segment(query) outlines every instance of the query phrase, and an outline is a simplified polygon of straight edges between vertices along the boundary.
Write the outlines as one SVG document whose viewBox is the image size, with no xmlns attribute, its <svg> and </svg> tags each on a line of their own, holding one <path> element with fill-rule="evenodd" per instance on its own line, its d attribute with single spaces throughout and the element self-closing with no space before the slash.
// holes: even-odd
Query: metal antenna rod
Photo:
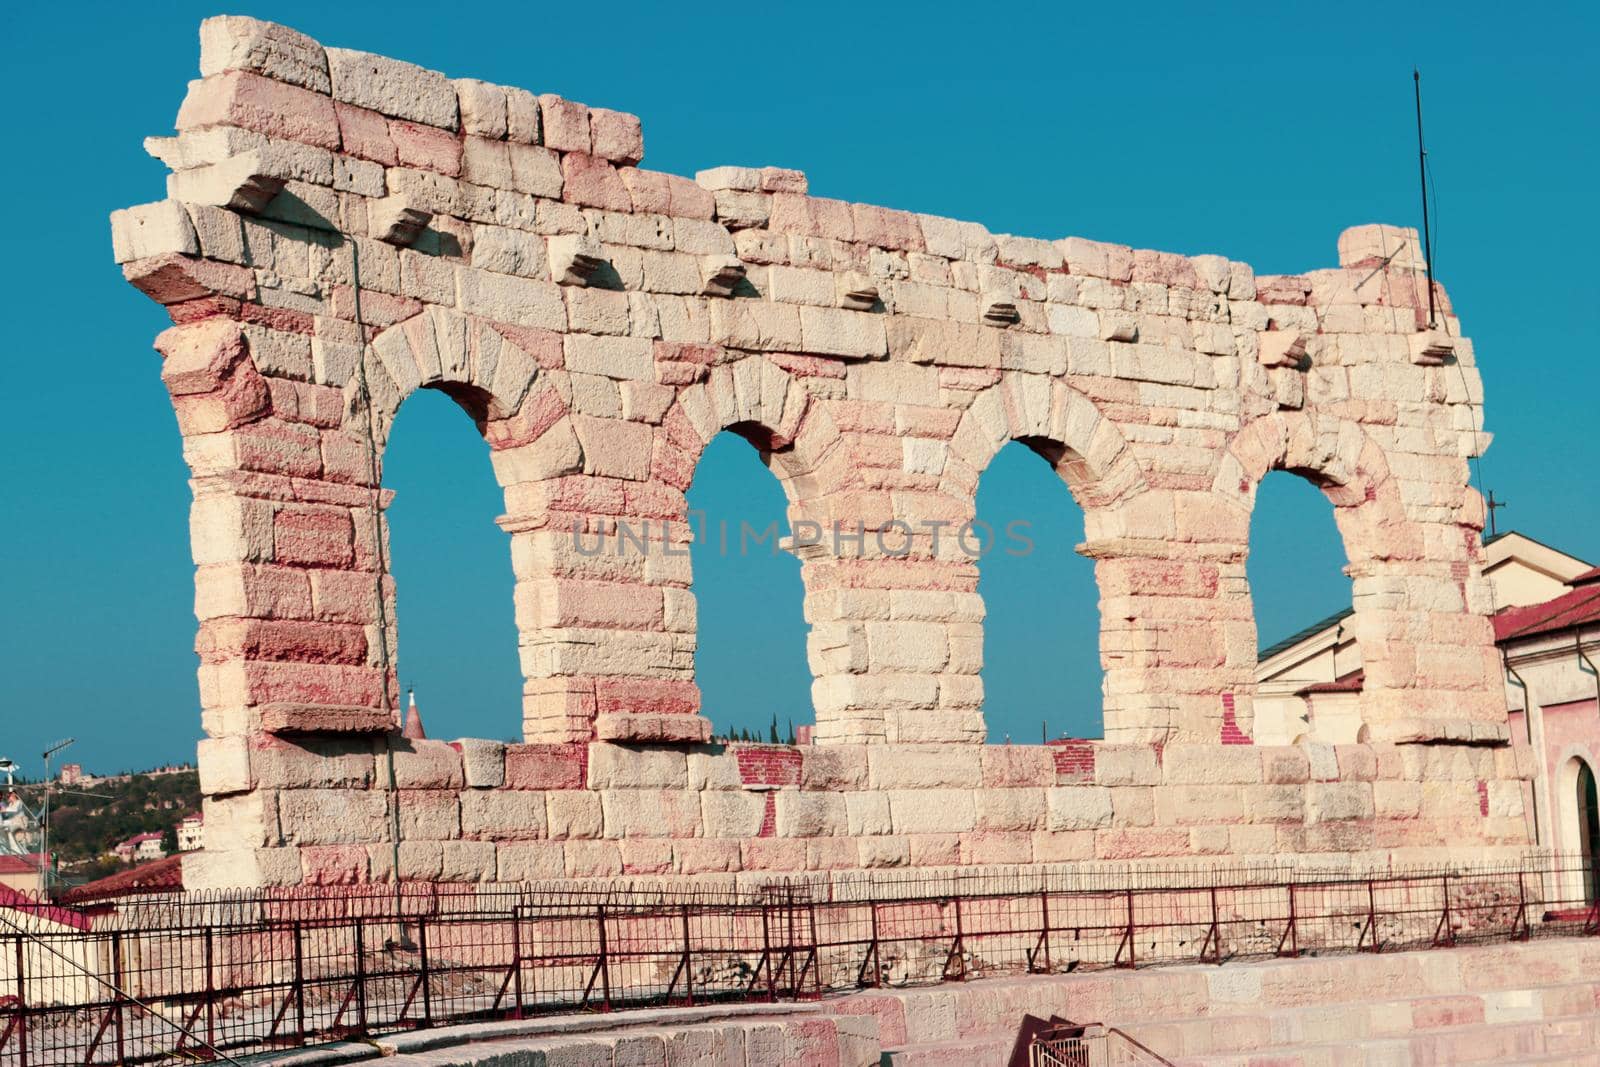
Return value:
<svg viewBox="0 0 1600 1067">
<path fill-rule="evenodd" d="M 1428 283 L 1428 324 L 1431 329 L 1436 324 L 1433 264 L 1428 204 L 1426 151 L 1424 145 L 1420 88 L 1420 72 L 1415 66 L 1413 71 L 1419 154 L 1419 172 L 1421 192 L 1424 251 Z"/>
</svg>

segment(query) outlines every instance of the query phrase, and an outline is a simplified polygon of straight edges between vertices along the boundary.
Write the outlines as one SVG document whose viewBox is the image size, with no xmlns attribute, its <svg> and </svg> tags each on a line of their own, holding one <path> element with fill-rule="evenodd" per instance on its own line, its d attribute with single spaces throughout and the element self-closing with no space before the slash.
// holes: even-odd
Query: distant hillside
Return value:
<svg viewBox="0 0 1600 1067">
<path fill-rule="evenodd" d="M 138 833 L 163 832 L 168 853 L 176 850 L 174 827 L 184 815 L 201 810 L 197 771 L 189 770 L 157 775 L 143 774 L 95 780 L 81 786 L 63 787 L 58 783 L 52 787 L 51 804 L 50 850 L 57 856 L 64 881 L 77 882 L 99 877 L 128 866 L 106 855 L 113 846 Z M 17 786 L 29 808 L 39 811 L 44 789 L 38 783 Z"/>
</svg>

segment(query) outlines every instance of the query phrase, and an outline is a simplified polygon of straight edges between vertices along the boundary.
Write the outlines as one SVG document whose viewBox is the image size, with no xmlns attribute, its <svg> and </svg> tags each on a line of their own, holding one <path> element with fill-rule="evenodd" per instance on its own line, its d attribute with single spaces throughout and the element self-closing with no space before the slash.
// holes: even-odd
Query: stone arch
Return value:
<svg viewBox="0 0 1600 1067">
<path fill-rule="evenodd" d="M 1252 647 L 1258 644 L 1254 607 L 1243 565 L 1249 554 L 1249 525 L 1260 484 L 1269 472 L 1282 469 L 1314 484 L 1331 505 L 1347 561 L 1345 570 L 1351 579 L 1353 615 L 1345 627 L 1353 635 L 1367 675 L 1362 698 L 1363 725 L 1359 736 L 1371 737 L 1368 709 L 1370 690 L 1384 688 L 1395 673 L 1410 674 L 1388 656 L 1394 621 L 1374 609 L 1385 582 L 1382 572 L 1386 559 L 1420 553 L 1420 534 L 1415 536 L 1383 449 L 1360 424 L 1321 412 L 1280 411 L 1252 420 L 1233 436 L 1221 459 L 1212 487 L 1213 495 L 1235 514 L 1245 534 L 1239 576 L 1250 625 Z"/>
<path fill-rule="evenodd" d="M 1060 379 L 1025 373 L 1009 373 L 976 397 L 960 418 L 952 438 L 941 487 L 970 519 L 974 512 L 978 479 L 1003 446 L 1011 441 L 1020 441 L 1051 465 L 1083 511 L 1086 542 L 1079 551 L 1095 560 L 1096 580 L 1101 596 L 1100 640 L 1102 679 L 1102 711 L 1107 740 L 1140 738 L 1153 721 L 1171 719 L 1165 702 L 1150 697 L 1151 678 L 1141 658 L 1127 655 L 1128 647 L 1149 645 L 1153 649 L 1160 639 L 1140 632 L 1146 628 L 1135 612 L 1108 612 L 1102 609 L 1116 597 L 1135 556 L 1125 537 L 1130 507 L 1151 493 L 1149 479 L 1120 428 L 1092 400 Z M 983 607 L 980 600 L 975 607 L 977 640 L 981 646 Z"/>
<path fill-rule="evenodd" d="M 979 477 L 1006 442 L 1015 440 L 1026 444 L 1055 468 L 1086 513 L 1086 530 L 1091 541 L 1098 533 L 1087 525 L 1089 513 L 1104 516 L 1148 488 L 1148 481 L 1120 429 L 1088 397 L 1059 379 L 1021 373 L 1004 375 L 1000 382 L 980 393 L 962 415 L 951 441 L 942 486 L 954 495 L 972 498 Z"/>
<path fill-rule="evenodd" d="M 490 425 L 507 423 L 517 415 L 539 372 L 538 364 L 495 325 L 449 309 L 429 305 L 425 310 L 378 333 L 363 350 L 359 375 L 353 371 L 344 389 L 344 426 L 350 433 L 365 434 L 360 387 L 364 379 L 371 401 L 371 434 L 380 457 L 401 403 L 419 388 L 435 388 L 451 396 L 486 432 Z M 517 435 L 503 431 L 497 435 L 503 441 Z"/>
<path fill-rule="evenodd" d="M 353 368 L 343 389 L 343 414 L 340 430 L 348 447 L 363 457 L 365 482 L 377 481 L 377 528 L 373 537 L 376 565 L 386 576 L 383 593 L 390 645 L 398 671 L 400 625 L 389 551 L 388 506 L 392 495 L 383 488 L 383 461 L 394 422 L 403 403 L 420 389 L 434 389 L 448 396 L 471 418 L 490 447 L 489 458 L 507 498 L 508 512 L 515 508 L 515 471 L 527 465 L 520 453 L 534 447 L 551 421 L 546 418 L 536 434 L 522 409 L 541 371 L 535 361 L 493 324 L 452 310 L 430 305 L 415 315 L 380 331 L 363 347 L 360 364 Z"/>
<path fill-rule="evenodd" d="M 718 433 L 729 429 L 750 442 L 780 481 L 792 507 L 815 494 L 817 470 L 822 456 L 838 442 L 839 434 L 822 409 L 813 407 L 805 387 L 793 376 L 764 356 L 751 354 L 708 368 L 702 379 L 680 391 L 663 420 L 664 436 L 655 463 L 664 480 L 680 491 L 687 490 L 704 449 Z"/>
</svg>

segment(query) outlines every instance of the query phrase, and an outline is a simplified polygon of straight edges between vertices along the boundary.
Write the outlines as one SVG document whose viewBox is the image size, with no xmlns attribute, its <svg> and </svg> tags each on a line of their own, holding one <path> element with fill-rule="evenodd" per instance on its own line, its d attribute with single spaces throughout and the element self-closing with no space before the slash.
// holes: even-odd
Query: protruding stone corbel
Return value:
<svg viewBox="0 0 1600 1067">
<path fill-rule="evenodd" d="M 1107 310 L 1099 313 L 1100 340 L 1130 343 L 1137 342 L 1139 335 L 1139 325 L 1137 316 L 1129 312 Z"/>
<path fill-rule="evenodd" d="M 727 297 L 732 295 L 733 291 L 746 276 L 747 266 L 735 256 L 727 255 L 709 255 L 701 258 L 702 295 Z"/>
<path fill-rule="evenodd" d="M 1442 330 L 1436 329 L 1429 329 L 1409 337 L 1411 361 L 1418 366 L 1440 366 L 1456 353 L 1456 339 Z"/>
<path fill-rule="evenodd" d="M 985 296 L 984 303 L 983 320 L 986 324 L 1001 327 L 1013 325 L 1020 321 L 1020 313 L 1014 299 L 1009 296 Z"/>
<path fill-rule="evenodd" d="M 431 212 L 417 206 L 404 194 L 397 193 L 377 200 L 370 201 L 368 207 L 368 227 L 370 235 L 377 239 L 399 247 L 409 246 L 419 237 L 433 217 Z"/>
<path fill-rule="evenodd" d="M 173 199 L 196 204 L 222 207 L 246 214 L 259 214 L 286 184 L 287 179 L 262 151 L 252 151 L 239 154 L 216 163 L 175 172 L 169 178 L 169 193 Z"/>
<path fill-rule="evenodd" d="M 1266 331 L 1258 335 L 1258 361 L 1263 367 L 1298 367 L 1307 356 L 1307 338 L 1300 329 Z"/>
<path fill-rule="evenodd" d="M 549 238 L 549 253 L 553 279 L 561 285 L 586 286 L 591 278 L 606 261 L 602 245 L 591 233 L 558 235 Z"/>
<path fill-rule="evenodd" d="M 880 291 L 877 283 L 864 275 L 854 272 L 850 272 L 841 277 L 839 288 L 839 304 L 844 310 L 871 311 L 878 307 L 880 299 Z"/>
</svg>

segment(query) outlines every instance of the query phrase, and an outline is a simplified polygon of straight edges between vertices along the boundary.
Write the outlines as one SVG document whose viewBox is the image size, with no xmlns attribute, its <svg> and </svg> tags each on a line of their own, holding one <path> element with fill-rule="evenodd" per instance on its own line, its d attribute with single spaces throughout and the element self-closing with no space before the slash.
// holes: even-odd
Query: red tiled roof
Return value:
<svg viewBox="0 0 1600 1067">
<path fill-rule="evenodd" d="M 64 903 L 79 904 L 144 893 L 177 892 L 183 890 L 181 853 L 149 862 L 66 891 L 60 898 Z"/>
<path fill-rule="evenodd" d="M 0 874 L 14 874 L 37 873 L 40 868 L 40 858 L 38 854 L 24 855 L 9 855 L 0 855 Z"/>
<path fill-rule="evenodd" d="M 0 884 L 0 907 L 5 907 L 36 916 L 41 919 L 81 930 L 87 930 L 90 925 L 89 917 L 74 909 L 50 904 Z"/>
<path fill-rule="evenodd" d="M 1586 585 L 1600 583 L 1600 566 L 1596 566 L 1570 580 L 1566 584 L 1575 588 Z"/>
<path fill-rule="evenodd" d="M 1535 636 L 1569 629 L 1576 626 L 1600 623 L 1600 584 L 1585 584 L 1541 604 L 1507 608 L 1496 614 L 1494 620 L 1496 643 L 1516 638 Z"/>
<path fill-rule="evenodd" d="M 1296 691 L 1296 695 L 1302 695 L 1322 693 L 1355 692 L 1362 692 L 1364 685 L 1364 669 L 1357 669 L 1333 681 L 1316 683 L 1311 684 Z"/>
</svg>

